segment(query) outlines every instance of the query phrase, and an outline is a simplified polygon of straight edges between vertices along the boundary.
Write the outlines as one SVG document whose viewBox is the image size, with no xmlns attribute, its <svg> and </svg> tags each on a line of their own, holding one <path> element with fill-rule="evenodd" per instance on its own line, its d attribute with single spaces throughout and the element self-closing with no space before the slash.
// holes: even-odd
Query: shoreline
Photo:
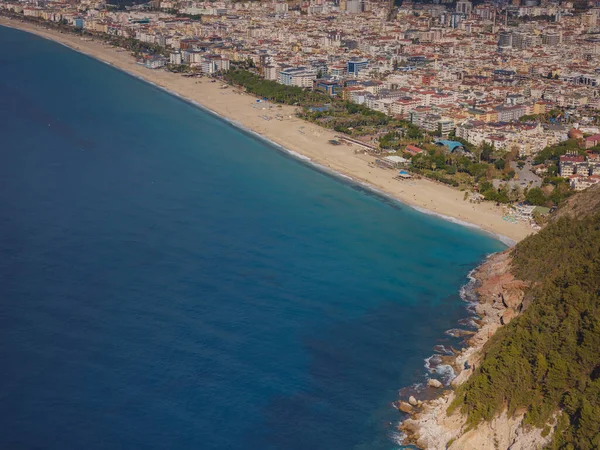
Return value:
<svg viewBox="0 0 600 450">
<path fill-rule="evenodd" d="M 395 170 L 369 167 L 369 163 L 375 160 L 373 156 L 355 153 L 355 146 L 332 147 L 327 140 L 335 138 L 336 133 L 295 117 L 295 107 L 267 104 L 269 108 L 256 109 L 255 96 L 244 93 L 237 94 L 237 88 L 220 89 L 221 83 L 212 83 L 204 79 L 200 81 L 162 70 L 152 70 L 137 64 L 128 51 L 117 52 L 114 48 L 96 40 L 84 41 L 74 35 L 47 30 L 41 26 L 0 16 L 0 25 L 37 35 L 102 62 L 217 117 L 247 134 L 266 143 L 278 151 L 328 175 L 384 198 L 428 215 L 432 215 L 459 225 L 483 231 L 510 247 L 534 231 L 524 223 L 513 224 L 503 221 L 501 209 L 488 202 L 475 205 L 461 199 L 464 193 L 453 188 L 425 179 L 407 182 L 394 180 Z M 262 119 L 276 112 L 286 117 L 281 120 Z"/>
<path fill-rule="evenodd" d="M 504 447 L 508 448 L 520 425 L 521 416 L 510 419 L 503 413 L 489 425 L 472 429 L 465 428 L 466 417 L 458 410 L 447 416 L 447 409 L 455 398 L 457 388 L 467 381 L 482 362 L 484 346 L 498 330 L 512 321 L 521 312 L 528 284 L 515 278 L 511 273 L 512 257 L 512 250 L 508 249 L 488 256 L 484 262 L 469 274 L 469 281 L 461 290 L 461 296 L 466 303 L 476 326 L 475 332 L 464 335 L 463 348 L 453 351 L 453 355 L 439 355 L 440 365 L 450 365 L 455 375 L 432 393 L 430 388 L 429 397 L 407 412 L 408 416 L 400 421 L 399 431 L 403 433 L 405 445 L 415 445 L 420 448 L 427 448 L 438 450 L 493 449 L 487 445 L 495 441 L 498 433 Z M 521 438 L 541 441 L 540 430 L 521 431 Z M 400 398 L 397 402 L 398 407 L 402 402 L 406 407 L 406 399 Z"/>
</svg>

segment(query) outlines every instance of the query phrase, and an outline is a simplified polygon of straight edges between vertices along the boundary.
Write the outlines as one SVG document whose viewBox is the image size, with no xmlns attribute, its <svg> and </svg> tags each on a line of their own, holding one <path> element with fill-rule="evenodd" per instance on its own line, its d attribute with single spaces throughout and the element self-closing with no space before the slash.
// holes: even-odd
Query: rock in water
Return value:
<svg viewBox="0 0 600 450">
<path fill-rule="evenodd" d="M 410 396 L 408 402 L 409 404 L 413 406 L 417 406 L 418 404 L 418 402 L 414 396 Z"/>
<path fill-rule="evenodd" d="M 410 413 L 413 411 L 413 407 L 408 403 L 404 402 L 400 402 L 398 408 L 401 411 L 406 413 Z"/>
<path fill-rule="evenodd" d="M 435 388 L 442 388 L 443 386 L 443 385 L 439 380 L 433 379 L 429 379 L 428 382 L 428 386 Z"/>
</svg>

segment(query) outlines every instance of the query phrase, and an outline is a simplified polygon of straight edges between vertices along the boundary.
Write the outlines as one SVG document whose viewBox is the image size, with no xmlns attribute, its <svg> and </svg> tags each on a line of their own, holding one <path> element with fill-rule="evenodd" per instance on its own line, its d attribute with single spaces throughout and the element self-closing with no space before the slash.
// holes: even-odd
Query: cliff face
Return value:
<svg viewBox="0 0 600 450">
<path fill-rule="evenodd" d="M 500 450 L 537 449 L 547 445 L 553 448 L 597 448 L 600 441 L 600 358 L 597 351 L 600 346 L 600 296 L 597 289 L 600 284 L 600 184 L 572 197 L 558 210 L 544 229 L 521 242 L 513 249 L 492 256 L 473 274 L 477 280 L 479 331 L 468 340 L 469 347 L 457 354 L 453 362 L 458 375 L 451 384 L 459 389 L 446 391 L 441 398 L 423 403 L 401 427 L 407 436 L 407 441 L 425 449 L 443 449 L 460 450 L 481 449 Z M 515 319 L 519 323 L 511 325 L 489 343 L 490 336 Z M 466 427 L 467 420 L 474 428 Z"/>
<path fill-rule="evenodd" d="M 549 442 L 550 436 L 542 437 L 542 429 L 524 427 L 522 424 L 523 419 L 523 415 L 518 415 L 514 417 L 508 417 L 507 413 L 504 412 L 488 423 L 484 423 L 480 425 L 475 429 L 467 432 L 458 437 L 448 448 L 450 450 L 468 450 L 472 449 L 487 450 L 497 450 L 501 449 L 512 450 L 533 450 L 542 449 L 544 445 Z"/>
<path fill-rule="evenodd" d="M 524 306 L 526 283 L 516 279 L 511 273 L 511 249 L 492 255 L 473 273 L 477 286 L 475 290 L 478 300 L 475 310 L 480 319 L 478 323 L 478 331 L 467 341 L 468 347 L 462 351 L 456 356 L 455 369 L 457 376 L 453 381 L 453 386 L 457 386 L 463 383 L 473 371 L 480 361 L 480 352 L 482 348 L 492 335 L 503 325 L 507 324 L 522 311 Z M 464 369 L 466 361 L 472 369 Z"/>
<path fill-rule="evenodd" d="M 482 450 L 496 450 L 503 449 L 520 450 L 541 448 L 549 438 L 542 438 L 540 429 L 527 430 L 521 425 L 523 417 L 521 413 L 510 419 L 505 412 L 489 423 L 483 423 L 475 429 L 466 432 L 465 423 L 466 419 L 459 411 L 449 416 L 446 411 L 454 398 L 454 391 L 446 391 L 442 397 L 425 403 L 408 419 L 403 422 L 400 429 L 407 435 L 407 441 L 423 449 Z M 512 249 L 493 255 L 472 274 L 477 281 L 478 303 L 475 308 L 477 314 L 480 318 L 478 331 L 467 342 L 468 346 L 455 356 L 454 366 L 458 376 L 452 381 L 452 387 L 456 387 L 465 382 L 481 362 L 483 346 L 498 329 L 512 320 L 526 308 L 529 301 L 526 295 L 527 283 L 517 279 L 511 274 Z"/>
</svg>

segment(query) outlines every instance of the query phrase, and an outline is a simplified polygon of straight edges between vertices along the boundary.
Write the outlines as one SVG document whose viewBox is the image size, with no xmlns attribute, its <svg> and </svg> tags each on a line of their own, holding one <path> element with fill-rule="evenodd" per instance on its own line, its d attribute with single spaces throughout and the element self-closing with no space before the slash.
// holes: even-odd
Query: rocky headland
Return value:
<svg viewBox="0 0 600 450">
<path fill-rule="evenodd" d="M 523 311 L 531 300 L 527 298 L 527 283 L 515 278 L 511 272 L 512 248 L 503 252 L 492 255 L 478 268 L 472 273 L 477 299 L 474 309 L 477 316 L 477 331 L 465 340 L 466 346 L 453 356 L 442 357 L 445 364 L 451 364 L 456 374 L 449 386 L 444 386 L 437 380 L 431 380 L 428 384 L 430 388 L 439 388 L 441 395 L 431 400 L 421 402 L 413 397 L 408 402 L 402 399 L 398 404 L 400 410 L 411 415 L 401 424 L 400 429 L 406 436 L 405 443 L 414 445 L 423 449 L 477 449 L 484 450 L 509 449 L 513 450 L 538 448 L 548 440 L 542 437 L 539 429 L 525 430 L 521 425 L 523 414 L 518 414 L 510 418 L 504 413 L 491 422 L 470 430 L 466 430 L 465 422 L 466 418 L 458 411 L 448 416 L 447 411 L 455 396 L 454 389 L 466 381 L 480 363 L 485 345 L 499 328 L 507 324 Z"/>
</svg>

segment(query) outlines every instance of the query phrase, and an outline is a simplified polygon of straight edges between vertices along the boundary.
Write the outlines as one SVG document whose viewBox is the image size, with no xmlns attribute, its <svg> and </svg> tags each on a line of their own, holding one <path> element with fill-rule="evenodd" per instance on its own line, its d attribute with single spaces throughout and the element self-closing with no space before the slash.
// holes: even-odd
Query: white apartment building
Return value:
<svg viewBox="0 0 600 450">
<path fill-rule="evenodd" d="M 290 67 L 283 69 L 279 73 L 279 83 L 290 86 L 296 86 L 305 88 L 309 88 L 313 86 L 313 81 L 316 77 L 316 72 L 314 69 L 303 66 L 298 67 Z"/>
</svg>

